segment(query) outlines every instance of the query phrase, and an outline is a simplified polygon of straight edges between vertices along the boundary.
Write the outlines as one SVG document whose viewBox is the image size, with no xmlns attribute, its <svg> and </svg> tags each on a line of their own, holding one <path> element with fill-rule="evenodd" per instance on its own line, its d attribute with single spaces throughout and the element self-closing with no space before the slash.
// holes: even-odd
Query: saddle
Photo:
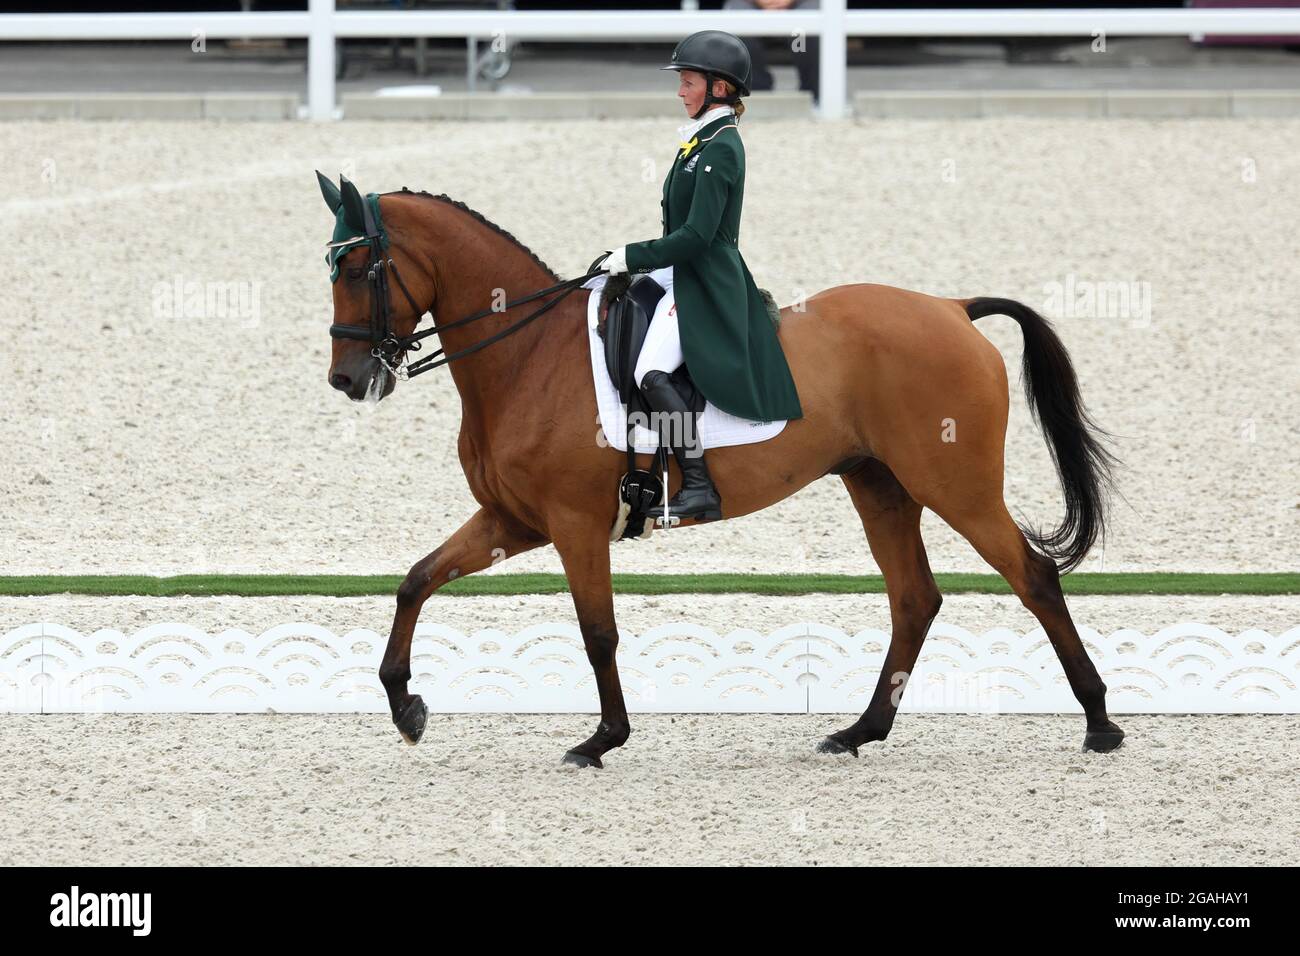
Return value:
<svg viewBox="0 0 1300 956">
<path fill-rule="evenodd" d="M 634 379 L 635 370 L 656 306 L 665 293 L 664 289 L 647 275 L 630 276 L 622 275 L 607 280 L 602 296 L 599 321 L 597 331 L 603 342 L 606 367 L 620 400 L 627 407 L 629 414 L 638 411 L 647 416 L 651 410 L 642 397 L 638 383 Z M 670 374 L 673 383 L 683 395 L 692 411 L 698 413 L 704 411 L 706 399 L 693 382 L 686 367 L 682 365 Z"/>
<path fill-rule="evenodd" d="M 663 482 L 656 473 L 636 468 L 633 434 L 638 419 L 649 422 L 652 409 L 645 403 L 634 371 L 656 306 L 665 293 L 664 289 L 647 275 L 610 277 L 605 284 L 600 305 L 597 332 L 603 342 L 606 367 L 616 391 L 628 414 L 627 455 L 628 466 L 619 488 L 620 510 L 611 535 L 611 541 L 648 537 L 654 528 L 653 509 L 664 500 Z M 670 374 L 670 378 L 692 411 L 698 413 L 704 411 L 706 399 L 691 379 L 684 364 Z M 660 475 L 666 471 L 667 449 L 661 445 L 657 452 L 655 468 Z"/>
</svg>

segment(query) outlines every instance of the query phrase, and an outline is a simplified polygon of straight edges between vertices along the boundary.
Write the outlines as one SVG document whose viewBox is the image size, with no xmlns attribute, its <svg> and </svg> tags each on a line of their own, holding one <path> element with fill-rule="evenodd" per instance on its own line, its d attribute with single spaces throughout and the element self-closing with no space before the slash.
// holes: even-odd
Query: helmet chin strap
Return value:
<svg viewBox="0 0 1300 956">
<path fill-rule="evenodd" d="M 714 73 L 704 73 L 706 84 L 706 94 L 698 111 L 692 115 L 692 119 L 700 119 L 715 102 L 734 106 L 735 101 L 738 97 L 738 93 L 726 98 L 715 97 L 712 91 L 714 84 L 718 78 Z"/>
</svg>

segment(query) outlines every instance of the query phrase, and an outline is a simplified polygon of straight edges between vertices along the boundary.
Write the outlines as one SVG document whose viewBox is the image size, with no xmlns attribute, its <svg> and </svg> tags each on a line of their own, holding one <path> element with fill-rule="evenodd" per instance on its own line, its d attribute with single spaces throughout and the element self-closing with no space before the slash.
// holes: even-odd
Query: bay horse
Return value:
<svg viewBox="0 0 1300 956">
<path fill-rule="evenodd" d="M 821 477 L 838 476 L 847 489 L 887 588 L 893 634 L 874 694 L 859 720 L 820 741 L 820 752 L 858 754 L 859 747 L 889 734 L 901 693 L 942 602 L 920 534 L 921 509 L 928 507 L 970 542 L 1042 624 L 1086 717 L 1085 749 L 1106 752 L 1119 746 L 1125 734 L 1107 715 L 1105 685 L 1088 656 L 1064 600 L 1058 576 L 1079 565 L 1104 527 L 1104 510 L 1114 459 L 1082 403 L 1071 359 L 1047 320 L 1022 303 L 998 298 L 950 299 L 873 283 L 832 287 L 780 313 L 779 336 L 805 415 L 765 442 L 708 450 L 708 466 L 723 499 L 723 521 L 767 508 Z M 340 276 L 334 284 L 330 385 L 356 400 L 390 395 L 423 314 L 479 319 L 441 322 L 435 329 L 463 406 L 457 451 L 478 511 L 434 551 L 414 564 L 397 591 L 395 616 L 379 672 L 395 725 L 408 744 L 419 742 L 428 712 L 420 696 L 409 694 L 411 640 L 423 604 L 440 586 L 514 556 L 552 543 L 561 559 L 598 691 L 601 718 L 593 735 L 564 754 L 564 762 L 600 768 L 604 754 L 629 740 L 630 726 L 619 678 L 609 539 L 627 456 L 600 439 L 589 350 L 586 290 L 554 299 L 542 321 L 518 322 L 539 288 L 561 289 L 556 273 L 510 234 L 450 197 L 405 191 L 372 195 L 384 238 L 353 184 L 319 179 L 332 210 L 347 206 L 360 238 L 336 243 Z M 1004 444 L 1010 398 L 1002 355 L 972 324 L 991 313 L 1017 320 L 1024 336 L 1022 383 L 1063 485 L 1065 514 L 1060 526 L 1046 533 L 1016 526 L 1003 499 Z M 673 461 L 667 495 L 681 484 Z"/>
</svg>

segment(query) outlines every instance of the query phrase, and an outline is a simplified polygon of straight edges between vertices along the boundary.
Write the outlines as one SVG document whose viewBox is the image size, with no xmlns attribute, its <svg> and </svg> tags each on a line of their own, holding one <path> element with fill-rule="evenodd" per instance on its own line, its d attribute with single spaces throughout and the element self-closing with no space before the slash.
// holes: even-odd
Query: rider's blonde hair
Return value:
<svg viewBox="0 0 1300 956">
<path fill-rule="evenodd" d="M 737 98 L 734 104 L 735 115 L 739 118 L 745 112 L 745 105 L 742 99 Z M 737 90 L 736 86 L 726 79 L 722 80 L 727 91 L 728 96 L 734 96 Z"/>
</svg>

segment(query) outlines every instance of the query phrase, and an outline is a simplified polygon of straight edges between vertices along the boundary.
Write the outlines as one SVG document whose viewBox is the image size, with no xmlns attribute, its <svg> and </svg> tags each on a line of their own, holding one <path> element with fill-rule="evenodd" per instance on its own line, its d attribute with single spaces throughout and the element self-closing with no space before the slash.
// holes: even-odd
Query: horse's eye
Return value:
<svg viewBox="0 0 1300 956">
<path fill-rule="evenodd" d="M 361 278 L 366 271 L 362 268 L 358 267 L 347 270 L 347 277 L 352 280 L 356 280 Z"/>
</svg>

